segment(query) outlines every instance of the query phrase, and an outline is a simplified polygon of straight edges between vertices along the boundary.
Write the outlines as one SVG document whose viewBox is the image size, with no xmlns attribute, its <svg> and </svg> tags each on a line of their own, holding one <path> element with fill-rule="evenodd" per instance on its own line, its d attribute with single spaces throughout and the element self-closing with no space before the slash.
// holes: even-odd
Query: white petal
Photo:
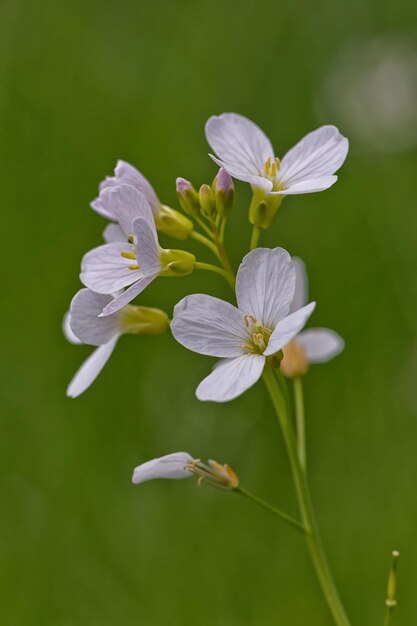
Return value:
<svg viewBox="0 0 417 626">
<path fill-rule="evenodd" d="M 82 394 L 95 380 L 107 362 L 111 355 L 118 340 L 118 336 L 116 336 L 107 343 L 96 348 L 93 352 L 82 365 L 74 376 L 67 389 L 67 396 L 74 398 Z"/>
<path fill-rule="evenodd" d="M 110 206 L 116 220 L 120 225 L 125 234 L 128 236 L 132 234 L 132 225 L 135 218 L 141 218 L 145 220 L 155 229 L 154 219 L 153 214 L 148 202 L 143 194 L 130 185 L 123 184 L 116 187 L 103 189 L 100 196 L 107 205 Z"/>
<path fill-rule="evenodd" d="M 342 165 L 347 155 L 349 145 L 347 138 L 343 137 L 335 126 L 328 125 L 319 128 L 309 133 L 290 150 L 281 160 L 280 177 L 290 187 L 305 180 L 321 178 L 334 174 Z"/>
<path fill-rule="evenodd" d="M 210 375 L 201 382 L 196 391 L 197 398 L 202 401 L 225 402 L 232 400 L 239 396 L 256 383 L 262 374 L 266 358 L 262 355 L 246 354 L 237 358 L 225 359 L 219 362 Z"/>
<path fill-rule="evenodd" d="M 138 263 L 143 274 L 158 273 L 160 268 L 159 255 L 159 246 L 157 237 L 155 227 L 142 218 L 136 218 L 133 223 L 133 232 L 136 249 L 136 255 Z"/>
<path fill-rule="evenodd" d="M 122 160 L 118 160 L 115 172 L 115 176 L 119 183 L 125 183 L 134 187 L 144 195 L 150 206 L 154 215 L 157 216 L 160 210 L 160 202 L 152 186 L 139 170 L 130 164 Z"/>
<path fill-rule="evenodd" d="M 103 232 L 103 238 L 106 243 L 112 243 L 116 242 L 127 241 L 127 238 L 123 231 L 119 225 L 115 223 L 111 223 L 106 226 Z"/>
<path fill-rule="evenodd" d="M 171 328 L 172 333 L 176 340 L 187 348 L 195 352 L 211 356 L 224 357 L 235 357 L 244 354 L 243 345 L 251 339 L 245 327 L 244 314 L 231 304 L 208 295 L 195 294 L 184 298 L 175 306 Z"/>
<path fill-rule="evenodd" d="M 325 190 L 332 186 L 337 180 L 337 176 L 334 175 L 328 176 L 302 180 L 294 184 L 289 183 L 282 191 L 271 192 L 271 195 L 293 195 L 317 192 Z"/>
<path fill-rule="evenodd" d="M 185 452 L 178 452 L 158 458 L 149 461 L 140 465 L 134 469 L 132 481 L 135 485 L 150 480 L 163 478 L 166 479 L 180 479 L 189 477 L 193 474 L 184 467 L 193 461 L 193 457 Z"/>
<path fill-rule="evenodd" d="M 253 186 L 258 187 L 263 189 L 267 192 L 270 192 L 273 186 L 272 181 L 260 175 L 256 175 L 249 173 L 241 167 L 234 166 L 221 160 L 210 154 L 209 155 L 212 159 L 218 166 L 222 168 L 232 177 L 239 180 L 250 183 Z"/>
<path fill-rule="evenodd" d="M 104 317 L 115 313 L 131 301 L 138 295 L 156 278 L 157 274 L 153 274 L 149 275 L 143 276 L 126 290 L 112 300 L 103 310 L 100 317 Z"/>
<path fill-rule="evenodd" d="M 75 345 L 80 345 L 83 343 L 74 333 L 71 328 L 71 315 L 69 311 L 64 315 L 62 327 L 63 333 L 66 339 L 71 343 Z"/>
<path fill-rule="evenodd" d="M 289 315 L 279 322 L 271 336 L 267 347 L 263 354 L 266 356 L 271 355 L 279 351 L 297 335 L 301 330 L 314 310 L 316 303 L 312 302 L 301 309 Z"/>
<path fill-rule="evenodd" d="M 304 348 L 306 356 L 309 362 L 314 363 L 324 363 L 336 356 L 344 349 L 344 340 L 335 332 L 329 329 L 321 328 L 313 328 L 302 332 L 297 336 L 296 341 Z"/>
<path fill-rule="evenodd" d="M 274 329 L 279 320 L 287 314 L 294 296 L 295 286 L 295 273 L 294 264 L 288 252 L 282 248 L 269 249 L 265 248 L 257 248 L 245 256 L 238 270 L 236 284 L 236 294 L 239 309 L 244 313 L 252 315 L 270 329 Z"/>
<path fill-rule="evenodd" d="M 301 308 L 306 304 L 308 297 L 308 279 L 306 271 L 304 262 L 300 258 L 296 257 L 291 257 L 294 263 L 296 280 L 295 283 L 295 291 L 293 300 L 290 309 L 290 313 L 294 312 Z"/>
<path fill-rule="evenodd" d="M 241 179 L 241 174 L 248 175 L 260 175 L 264 170 L 265 161 L 269 158 L 275 159 L 272 145 L 263 131 L 255 124 L 245 117 L 234 113 L 225 113 L 219 116 L 213 116 L 206 123 L 205 130 L 207 141 L 224 164 L 223 168 L 231 175 Z M 234 170 L 235 174 L 230 173 Z"/>
<path fill-rule="evenodd" d="M 94 292 L 89 289 L 81 289 L 74 297 L 71 303 L 70 313 L 71 315 L 71 327 L 75 335 L 80 338 L 83 343 L 98 346 L 108 343 L 114 336 L 119 334 L 119 328 L 117 316 L 99 317 L 103 310 L 114 298 L 109 295 L 99 294 Z"/>
<path fill-rule="evenodd" d="M 107 176 L 100 184 L 99 187 L 100 195 L 94 200 L 90 203 L 90 207 L 102 216 L 106 218 L 111 220 L 115 220 L 115 217 L 111 208 L 107 202 L 108 199 L 107 194 L 105 197 L 100 194 L 104 189 L 114 187 L 119 184 L 115 177 L 111 177 Z"/>
<path fill-rule="evenodd" d="M 132 270 L 128 268 L 135 265 L 137 261 L 120 256 L 122 252 L 134 252 L 134 248 L 130 243 L 116 242 L 97 247 L 90 251 L 83 257 L 82 262 L 80 278 L 82 283 L 94 291 L 101 293 L 108 294 L 113 293 L 124 287 L 131 284 L 142 277 L 143 273 L 139 270 Z"/>
</svg>

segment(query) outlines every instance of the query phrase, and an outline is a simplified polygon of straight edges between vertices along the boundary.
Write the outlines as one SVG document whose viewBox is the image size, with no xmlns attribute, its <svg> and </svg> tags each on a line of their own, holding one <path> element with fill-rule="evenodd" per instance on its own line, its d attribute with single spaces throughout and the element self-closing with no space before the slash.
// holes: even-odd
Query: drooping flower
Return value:
<svg viewBox="0 0 417 626">
<path fill-rule="evenodd" d="M 128 184 L 144 195 L 152 211 L 157 229 L 162 232 L 177 239 L 186 240 L 193 229 L 193 223 L 187 218 L 179 212 L 161 203 L 153 187 L 143 174 L 136 168 L 132 165 L 124 161 L 119 160 L 114 171 L 114 176 L 107 176 L 99 185 L 100 195 L 90 204 L 91 208 L 104 217 L 110 220 L 118 222 L 118 215 L 114 211 L 108 194 L 102 192 L 119 186 L 123 184 Z"/>
<path fill-rule="evenodd" d="M 144 195 L 131 186 L 124 184 L 120 186 L 105 188 L 101 193 L 105 206 L 109 207 L 125 236 L 125 241 L 113 241 L 93 249 L 83 257 L 80 278 L 84 285 L 97 293 L 104 294 L 114 293 L 128 286 L 128 288 L 106 305 L 102 313 L 104 315 L 110 315 L 128 303 L 138 295 L 159 275 L 185 275 L 193 272 L 195 256 L 182 250 L 168 250 L 160 247 L 151 208 Z"/>
<path fill-rule="evenodd" d="M 302 331 L 291 340 L 283 349 L 283 358 L 280 364 L 281 371 L 288 377 L 300 376 L 306 373 L 311 363 L 323 363 L 329 361 L 340 353 L 344 347 L 344 341 L 335 331 L 325 328 L 311 328 Z M 306 304 L 308 297 L 308 280 L 303 261 L 294 257 L 293 260 L 295 265 L 296 275 L 296 287 L 293 301 L 291 305 L 290 311 L 294 311 L 302 307 Z"/>
<path fill-rule="evenodd" d="M 248 182 L 254 187 L 260 188 L 269 194 L 284 195 L 307 193 L 321 191 L 333 185 L 337 178 L 334 174 L 342 165 L 346 157 L 348 149 L 348 140 L 342 136 L 335 126 L 327 125 L 309 133 L 290 150 L 284 156 L 281 161 L 276 157 L 272 145 L 263 131 L 254 123 L 245 117 L 235 113 L 225 113 L 219 116 L 211 116 L 207 122 L 205 129 L 207 140 L 217 156 L 210 155 L 213 160 L 234 178 Z"/>
<path fill-rule="evenodd" d="M 67 396 L 76 397 L 83 393 L 95 380 L 109 359 L 121 334 L 159 334 L 165 331 L 169 325 L 169 319 L 166 313 L 162 310 L 149 307 L 127 305 L 111 315 L 104 317 L 99 317 L 102 310 L 113 300 L 113 296 L 95 293 L 89 289 L 81 289 L 74 297 L 71 303 L 70 311 L 64 318 L 63 330 L 66 337 L 71 343 L 97 346 L 96 350 L 91 354 L 76 373 L 67 389 Z"/>
<path fill-rule="evenodd" d="M 239 480 L 236 474 L 228 465 L 209 460 L 207 464 L 198 459 L 193 459 L 193 457 L 186 452 L 177 452 L 145 462 L 134 469 L 132 480 L 133 484 L 139 484 L 149 480 L 158 479 L 182 479 L 195 475 L 199 477 L 199 485 L 205 482 L 210 485 L 225 490 L 230 491 L 238 488 L 239 484 Z"/>
<path fill-rule="evenodd" d="M 236 281 L 237 308 L 228 302 L 206 295 L 198 294 L 186 297 L 175 306 L 171 330 L 177 341 L 194 352 L 222 358 L 210 375 L 201 382 L 195 393 L 199 399 L 223 402 L 236 398 L 259 380 L 268 358 L 278 354 L 302 329 L 315 307 L 313 302 L 290 314 L 290 308 L 295 293 L 295 266 L 288 252 L 281 248 L 270 249 L 258 248 L 245 256 L 239 268 Z"/>
</svg>

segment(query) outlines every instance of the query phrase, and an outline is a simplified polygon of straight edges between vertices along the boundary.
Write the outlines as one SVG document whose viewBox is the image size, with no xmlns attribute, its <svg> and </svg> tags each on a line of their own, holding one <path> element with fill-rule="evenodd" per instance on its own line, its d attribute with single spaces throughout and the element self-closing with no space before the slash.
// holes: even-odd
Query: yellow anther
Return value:
<svg viewBox="0 0 417 626">
<path fill-rule="evenodd" d="M 276 156 L 275 162 L 276 170 L 278 171 L 280 168 L 280 159 L 277 157 Z"/>
<path fill-rule="evenodd" d="M 136 260 L 136 256 L 134 252 L 132 251 L 122 251 L 120 254 L 121 257 L 132 260 Z"/>
<path fill-rule="evenodd" d="M 132 265 L 128 266 L 128 269 L 131 270 L 139 270 L 140 268 L 140 266 L 136 264 L 137 265 Z"/>
<path fill-rule="evenodd" d="M 131 235 L 129 235 L 128 239 L 129 243 L 133 244 L 134 242 L 134 237 L 132 233 Z"/>
</svg>

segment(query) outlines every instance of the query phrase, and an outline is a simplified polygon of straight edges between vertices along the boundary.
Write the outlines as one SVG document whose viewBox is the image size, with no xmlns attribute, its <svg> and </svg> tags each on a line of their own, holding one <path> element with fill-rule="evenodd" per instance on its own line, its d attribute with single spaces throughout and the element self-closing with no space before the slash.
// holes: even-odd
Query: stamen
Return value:
<svg viewBox="0 0 417 626">
<path fill-rule="evenodd" d="M 134 242 L 134 238 L 133 234 L 132 234 L 128 236 L 128 239 L 129 243 L 133 244 Z"/>
<path fill-rule="evenodd" d="M 132 251 L 123 251 L 119 253 L 121 257 L 132 260 L 136 260 L 136 256 L 134 252 Z"/>
<path fill-rule="evenodd" d="M 128 269 L 131 270 L 139 270 L 140 268 L 140 266 L 136 264 L 137 265 L 134 265 L 128 266 Z"/>
</svg>

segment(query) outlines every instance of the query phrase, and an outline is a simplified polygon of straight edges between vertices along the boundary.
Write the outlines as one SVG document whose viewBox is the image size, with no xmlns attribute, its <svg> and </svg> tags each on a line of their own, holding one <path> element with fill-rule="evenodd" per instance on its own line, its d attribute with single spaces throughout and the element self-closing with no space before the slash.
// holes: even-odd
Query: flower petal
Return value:
<svg viewBox="0 0 417 626">
<path fill-rule="evenodd" d="M 265 161 L 270 157 L 274 159 L 274 153 L 271 143 L 263 131 L 254 123 L 245 117 L 234 113 L 225 113 L 219 116 L 211 116 L 205 126 L 206 139 L 221 161 L 221 165 L 231 175 L 240 179 L 242 175 L 260 175 L 264 170 Z"/>
<path fill-rule="evenodd" d="M 318 178 L 302 180 L 294 184 L 288 184 L 283 190 L 270 192 L 271 195 L 293 195 L 318 192 L 328 189 L 337 181 L 337 176 L 333 175 Z"/>
<path fill-rule="evenodd" d="M 83 343 L 74 333 L 71 328 L 71 315 L 68 310 L 64 316 L 62 327 L 63 333 L 66 339 L 71 343 L 75 345 L 80 345 Z"/>
<path fill-rule="evenodd" d="M 141 218 L 147 221 L 156 232 L 153 214 L 148 202 L 143 194 L 130 185 L 123 184 L 116 187 L 110 188 L 105 188 L 99 196 L 103 198 L 103 203 L 110 207 L 116 220 L 120 225 L 126 236 L 130 236 L 133 232 L 132 225 L 135 218 Z"/>
<path fill-rule="evenodd" d="M 313 328 L 302 332 L 297 336 L 296 340 L 304 349 L 308 361 L 312 363 L 324 363 L 336 356 L 344 350 L 344 340 L 335 332 L 329 329 L 321 328 Z"/>
<path fill-rule="evenodd" d="M 292 257 L 295 269 L 295 276 L 296 276 L 294 297 L 290 307 L 290 313 L 294 312 L 301 308 L 306 304 L 308 297 L 308 279 L 306 271 L 304 262 L 300 258 L 296 257 Z"/>
<path fill-rule="evenodd" d="M 99 294 L 87 289 L 81 289 L 74 297 L 71 303 L 70 311 L 71 319 L 71 328 L 76 336 L 85 344 L 98 346 L 108 343 L 115 336 L 119 334 L 119 328 L 117 316 L 99 317 L 103 310 L 114 298 L 110 295 Z"/>
<path fill-rule="evenodd" d="M 136 257 L 141 270 L 143 274 L 158 273 L 160 268 L 159 255 L 159 245 L 154 224 L 151 225 L 147 220 L 140 218 L 136 218 L 132 223 L 133 233 L 136 249 Z"/>
<path fill-rule="evenodd" d="M 328 125 L 319 128 L 309 133 L 290 150 L 286 154 L 281 161 L 280 173 L 280 179 L 286 182 L 289 188 L 305 180 L 318 179 L 330 176 L 341 167 L 347 155 L 349 144 L 347 138 L 341 135 L 336 126 Z"/>
<path fill-rule="evenodd" d="M 133 300 L 138 295 L 156 278 L 157 274 L 153 274 L 142 276 L 133 284 L 118 296 L 113 299 L 103 310 L 99 317 L 105 317 L 114 313 Z"/>
<path fill-rule="evenodd" d="M 119 336 L 115 336 L 107 343 L 96 348 L 79 369 L 71 381 L 67 389 L 67 396 L 74 398 L 82 394 L 95 380 L 107 362 L 111 355 L 118 340 Z"/>
<path fill-rule="evenodd" d="M 134 247 L 130 243 L 114 242 L 116 243 L 105 244 L 91 250 L 83 257 L 82 261 L 80 279 L 85 286 L 96 292 L 107 294 L 115 292 L 124 287 L 131 284 L 143 276 L 142 270 L 132 270 L 128 268 L 136 265 L 136 261 L 120 255 L 123 252 L 135 253 Z"/>
<path fill-rule="evenodd" d="M 194 460 L 192 456 L 185 452 L 177 452 L 158 458 L 151 460 L 140 465 L 134 469 L 132 480 L 133 484 L 139 484 L 146 481 L 156 479 L 180 479 L 192 476 L 192 473 L 184 467 Z"/>
<path fill-rule="evenodd" d="M 175 306 L 171 328 L 172 333 L 176 340 L 190 350 L 202 354 L 219 357 L 236 357 L 244 354 L 243 345 L 249 341 L 249 335 L 245 327 L 244 314 L 228 302 L 204 294 L 194 294 L 184 298 Z"/>
<path fill-rule="evenodd" d="M 265 357 L 266 356 L 274 354 L 280 350 L 296 336 L 304 326 L 316 306 L 316 302 L 312 302 L 301 309 L 289 315 L 279 322 L 271 336 L 267 347 L 264 352 Z"/>
<path fill-rule="evenodd" d="M 266 192 L 270 192 L 273 186 L 272 181 L 260 175 L 251 174 L 241 167 L 238 167 L 225 162 L 217 158 L 211 154 L 209 155 L 216 164 L 223 169 L 232 177 L 239 180 L 250 183 L 253 186 L 263 188 Z"/>
<path fill-rule="evenodd" d="M 155 217 L 159 214 L 160 206 L 161 204 L 155 191 L 150 183 L 140 171 L 129 163 L 122 160 L 118 160 L 115 172 L 115 176 L 119 183 L 125 183 L 132 186 L 144 195 L 150 206 Z"/>
<path fill-rule="evenodd" d="M 295 286 L 295 273 L 294 264 L 288 252 L 282 248 L 269 249 L 265 248 L 257 248 L 245 256 L 238 270 L 236 284 L 236 294 L 239 309 L 244 313 L 252 315 L 265 326 L 273 330 L 278 322 L 287 314 L 294 296 Z"/>
<path fill-rule="evenodd" d="M 202 401 L 225 402 L 232 400 L 239 396 L 256 383 L 262 374 L 265 363 L 265 358 L 263 355 L 251 354 L 246 354 L 237 358 L 225 359 L 219 362 L 210 375 L 203 380 L 199 385 L 196 391 L 197 398 Z"/>
<path fill-rule="evenodd" d="M 103 232 L 103 238 L 106 243 L 111 243 L 124 241 L 125 243 L 128 239 L 119 225 L 115 223 L 109 223 L 106 227 Z"/>
</svg>

